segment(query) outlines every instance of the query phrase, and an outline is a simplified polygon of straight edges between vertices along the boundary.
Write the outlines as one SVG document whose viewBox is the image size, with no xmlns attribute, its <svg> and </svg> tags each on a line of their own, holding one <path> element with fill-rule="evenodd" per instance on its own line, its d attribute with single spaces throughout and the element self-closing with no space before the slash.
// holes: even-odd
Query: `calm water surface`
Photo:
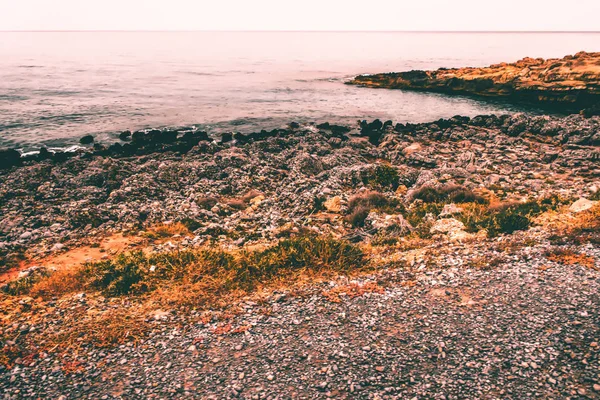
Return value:
<svg viewBox="0 0 600 400">
<path fill-rule="evenodd" d="M 479 114 L 537 110 L 516 108 L 502 103 L 490 103 L 468 98 L 390 90 L 367 89 L 344 85 L 343 81 L 357 74 L 445 67 L 482 66 L 504 61 L 514 61 L 523 57 L 561 57 L 581 50 L 600 51 L 600 34 L 394 33 L 243 33 L 179 32 L 175 33 L 123 32 L 16 33 L 0 32 L 0 145 L 30 150 L 41 145 L 60 146 L 74 143 L 85 134 L 96 134 L 99 140 L 113 141 L 120 130 L 155 127 L 199 125 L 211 132 L 229 130 L 245 132 L 283 126 L 291 121 L 346 122 L 366 118 L 392 119 L 397 122 L 422 122 L 459 114 L 473 116 Z"/>
</svg>

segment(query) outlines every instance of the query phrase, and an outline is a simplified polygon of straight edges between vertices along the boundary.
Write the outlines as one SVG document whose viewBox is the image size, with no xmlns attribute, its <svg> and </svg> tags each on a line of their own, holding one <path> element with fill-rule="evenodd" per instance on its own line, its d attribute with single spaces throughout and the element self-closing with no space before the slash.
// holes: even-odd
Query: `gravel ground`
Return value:
<svg viewBox="0 0 600 400">
<path fill-rule="evenodd" d="M 600 322 L 599 315 L 600 272 L 588 268 L 556 264 L 543 258 L 544 247 L 523 249 L 511 255 L 512 259 L 491 270 L 471 269 L 460 265 L 464 256 L 473 253 L 468 245 L 455 244 L 448 250 L 445 264 L 432 268 L 418 262 L 409 270 L 388 270 L 371 277 L 386 288 L 382 293 L 368 293 L 356 298 L 343 297 L 339 303 L 329 301 L 320 294 L 338 281 L 316 287 L 303 296 L 275 294 L 264 304 L 244 302 L 245 312 L 229 322 L 244 333 L 215 333 L 216 323 L 174 323 L 184 317 L 171 313 L 158 323 L 150 337 L 136 346 L 129 345 L 110 350 L 71 354 L 60 359 L 49 356 L 32 364 L 0 372 L 0 389 L 6 398 L 301 398 L 430 398 L 447 399 L 514 398 L 600 398 Z M 588 244 L 582 251 L 599 259 L 600 248 Z M 61 366 L 68 362 L 80 366 L 68 375 Z"/>
</svg>

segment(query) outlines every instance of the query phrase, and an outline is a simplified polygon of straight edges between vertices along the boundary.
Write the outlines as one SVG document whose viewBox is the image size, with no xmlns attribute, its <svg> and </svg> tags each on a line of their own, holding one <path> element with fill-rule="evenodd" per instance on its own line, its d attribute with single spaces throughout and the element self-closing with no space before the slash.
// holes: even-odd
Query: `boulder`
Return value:
<svg viewBox="0 0 600 400">
<path fill-rule="evenodd" d="M 130 140 L 132 133 L 128 130 L 120 133 L 119 138 L 120 140 L 125 141 Z"/>
<path fill-rule="evenodd" d="M 0 169 L 4 169 L 9 168 L 13 166 L 20 165 L 22 161 L 21 158 L 21 153 L 16 150 L 12 149 L 0 149 Z"/>
<path fill-rule="evenodd" d="M 94 137 L 91 135 L 88 135 L 84 136 L 79 140 L 81 144 L 90 144 L 94 142 Z"/>
<path fill-rule="evenodd" d="M 575 202 L 570 206 L 569 210 L 570 212 L 577 213 L 585 211 L 590 209 L 599 202 L 595 201 L 592 201 L 585 198 L 581 198 Z"/>
<path fill-rule="evenodd" d="M 341 210 L 342 206 L 342 202 L 340 197 L 339 196 L 335 196 L 328 199 L 323 203 L 323 205 L 327 211 L 334 213 L 339 213 Z"/>
<path fill-rule="evenodd" d="M 463 223 L 453 218 L 443 218 L 435 222 L 430 231 L 431 234 L 443 234 L 447 236 L 450 240 L 456 241 L 460 241 L 467 240 L 473 238 L 473 235 L 466 232 L 465 227 Z"/>
</svg>

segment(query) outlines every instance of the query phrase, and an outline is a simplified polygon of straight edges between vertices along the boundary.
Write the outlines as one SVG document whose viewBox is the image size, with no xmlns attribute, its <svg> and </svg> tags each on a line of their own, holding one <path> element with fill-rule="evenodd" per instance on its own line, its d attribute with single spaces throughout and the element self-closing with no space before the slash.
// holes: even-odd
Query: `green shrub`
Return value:
<svg viewBox="0 0 600 400">
<path fill-rule="evenodd" d="M 468 231 L 475 232 L 481 229 L 486 229 L 489 237 L 494 237 L 500 234 L 511 234 L 517 231 L 527 230 L 530 226 L 532 218 L 544 212 L 556 209 L 568 201 L 557 196 L 550 196 L 537 200 L 533 200 L 523 203 L 504 203 L 497 206 L 491 207 L 476 206 L 466 207 L 464 213 L 458 217 L 465 225 Z"/>
<path fill-rule="evenodd" d="M 132 291 L 141 292 L 145 288 L 141 283 L 143 278 L 148 272 L 150 268 L 149 261 L 142 251 L 136 251 L 134 252 L 121 254 L 114 259 L 92 263 L 86 263 L 82 271 L 88 282 L 91 287 L 97 289 L 101 290 L 108 295 L 117 295 L 126 294 Z"/>
<path fill-rule="evenodd" d="M 367 183 L 374 187 L 383 189 L 390 188 L 394 190 L 398 189 L 399 183 L 399 175 L 397 169 L 389 165 L 383 164 L 377 166 L 371 174 L 367 177 Z"/>
<path fill-rule="evenodd" d="M 51 274 L 51 271 L 44 267 L 33 267 L 26 275 L 10 282 L 0 287 L 2 291 L 10 295 L 20 295 L 28 293 L 31 288 L 38 282 L 47 277 Z"/>
</svg>

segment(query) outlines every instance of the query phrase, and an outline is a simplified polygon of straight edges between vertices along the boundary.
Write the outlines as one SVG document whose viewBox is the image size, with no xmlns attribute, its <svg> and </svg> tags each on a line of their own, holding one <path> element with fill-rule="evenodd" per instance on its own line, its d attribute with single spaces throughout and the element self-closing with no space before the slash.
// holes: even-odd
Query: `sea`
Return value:
<svg viewBox="0 0 600 400">
<path fill-rule="evenodd" d="M 373 89 L 344 85 L 345 81 L 358 74 L 470 66 L 479 67 L 501 62 L 511 62 L 526 57 L 561 57 L 581 51 L 600 51 L 600 33 L 513 33 L 471 32 L 467 33 L 389 32 L 0 32 L 0 146 L 29 151 L 43 146 L 62 147 L 73 145 L 84 135 L 93 134 L 98 142 L 114 142 L 122 130 L 194 126 L 215 134 L 226 131 L 249 133 L 258 130 L 282 127 L 291 122 L 324 122 L 352 124 L 358 120 L 376 118 L 398 122 L 426 122 L 459 114 L 468 116 L 522 112 L 539 113 L 537 108 L 466 97 L 383 89 Z"/>
</svg>

